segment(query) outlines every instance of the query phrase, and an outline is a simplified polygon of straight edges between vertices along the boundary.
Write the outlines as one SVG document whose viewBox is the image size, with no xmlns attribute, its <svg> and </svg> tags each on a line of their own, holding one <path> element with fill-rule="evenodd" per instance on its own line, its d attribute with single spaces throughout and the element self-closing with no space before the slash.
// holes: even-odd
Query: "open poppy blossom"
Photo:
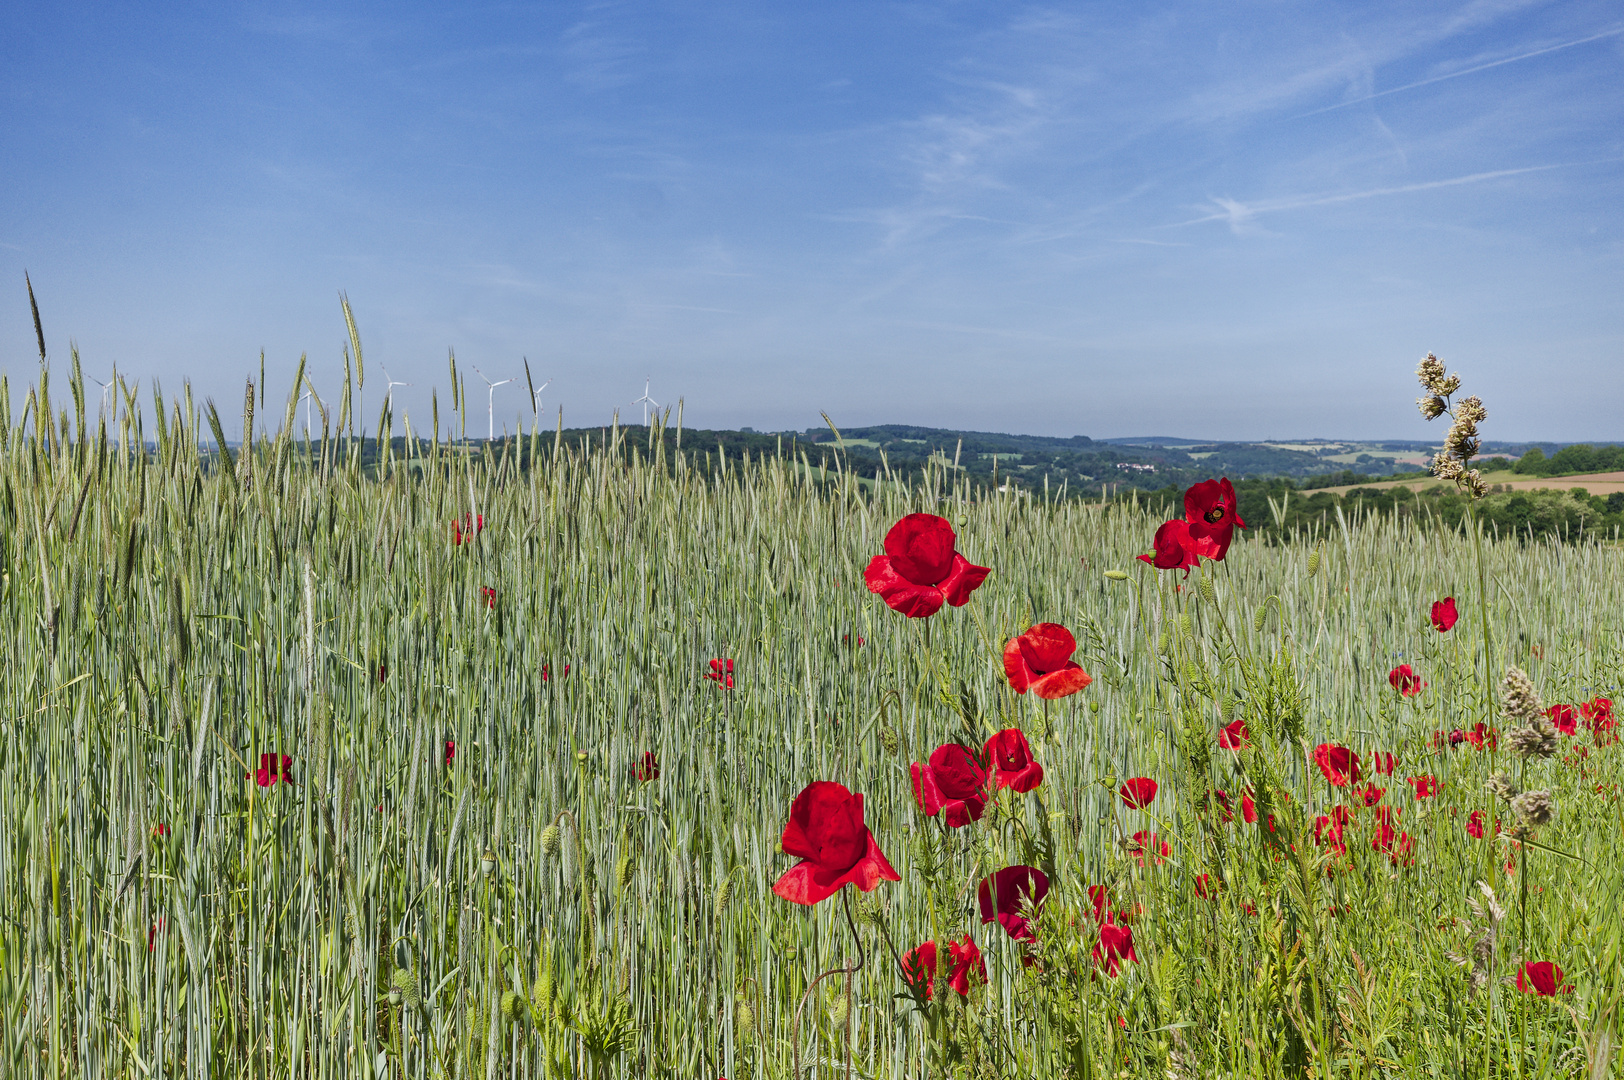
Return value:
<svg viewBox="0 0 1624 1080">
<path fill-rule="evenodd" d="M 1119 794 L 1124 804 L 1131 808 L 1139 809 L 1148 806 L 1155 798 L 1159 789 L 1156 781 L 1147 777 L 1138 777 L 1126 781 L 1119 790 Z"/>
<path fill-rule="evenodd" d="M 1593 734 L 1596 745 L 1608 745 L 1620 741 L 1617 731 L 1618 721 L 1613 718 L 1612 701 L 1607 698 L 1597 697 L 1579 706 L 1580 712 Z"/>
<path fill-rule="evenodd" d="M 1238 514 L 1238 501 L 1232 484 L 1226 477 L 1219 480 L 1209 480 L 1198 483 L 1187 489 L 1184 500 L 1189 532 L 1199 555 L 1222 562 L 1231 543 L 1234 527 L 1248 527 Z"/>
<path fill-rule="evenodd" d="M 968 749 L 960 744 L 950 743 L 939 747 L 931 754 L 927 764 L 913 763 L 911 769 L 913 788 L 916 801 L 927 815 L 934 817 L 946 810 L 946 824 L 952 828 L 959 828 L 979 819 L 984 811 L 986 800 L 987 772 Z"/>
<path fill-rule="evenodd" d="M 446 740 L 444 744 L 443 763 L 446 766 L 450 766 L 453 762 L 456 752 L 456 743 L 452 740 Z"/>
<path fill-rule="evenodd" d="M 1331 786 L 1342 787 L 1358 782 L 1362 775 L 1357 754 L 1345 747 L 1334 744 L 1319 744 L 1314 751 L 1314 760 Z"/>
<path fill-rule="evenodd" d="M 1361 804 L 1368 807 L 1377 805 L 1385 795 L 1386 788 L 1377 787 L 1373 783 L 1369 783 L 1362 789 L 1355 788 L 1352 793 Z"/>
<path fill-rule="evenodd" d="M 253 775 L 258 787 L 271 787 L 279 781 L 292 784 L 291 770 L 292 756 L 269 753 L 262 753 L 259 767 Z"/>
<path fill-rule="evenodd" d="M 1203 873 L 1195 879 L 1195 891 L 1198 898 L 1203 899 L 1215 899 L 1220 886 L 1212 881 L 1209 874 Z"/>
<path fill-rule="evenodd" d="M 1049 892 L 1049 881 L 1045 874 L 1031 866 L 1017 865 L 1004 868 L 982 880 L 978 888 L 978 902 L 983 924 L 997 921 L 1011 938 L 1020 941 L 1036 940 L 1036 933 L 1030 919 Z"/>
<path fill-rule="evenodd" d="M 1048 700 L 1063 698 L 1081 690 L 1092 682 L 1092 677 L 1071 658 L 1076 648 L 1075 638 L 1064 626 L 1053 623 L 1043 623 L 1032 627 L 1006 644 L 1004 651 L 1004 669 L 1011 686 L 1018 694 L 1025 694 L 1030 689 L 1037 697 Z"/>
<path fill-rule="evenodd" d="M 1556 704 L 1545 710 L 1545 714 L 1552 722 L 1558 732 L 1562 734 L 1571 736 L 1577 734 L 1580 715 L 1578 707 L 1570 704 Z"/>
<path fill-rule="evenodd" d="M 715 682 L 727 689 L 734 689 L 734 662 L 731 658 L 723 659 L 718 658 L 709 661 L 709 671 L 702 674 L 704 678 Z"/>
<path fill-rule="evenodd" d="M 1395 770 L 1397 763 L 1396 755 L 1390 752 L 1377 752 L 1371 755 L 1370 759 L 1373 771 L 1381 775 L 1391 775 Z"/>
<path fill-rule="evenodd" d="M 991 568 L 975 566 L 955 550 L 956 536 L 948 520 L 922 512 L 904 516 L 889 530 L 884 542 L 885 554 L 873 557 L 865 571 L 865 581 L 870 591 L 880 595 L 891 608 L 913 619 L 934 615 L 945 603 L 960 607 L 967 603 L 971 592 L 983 582 Z"/>
<path fill-rule="evenodd" d="M 1251 788 L 1243 789 L 1241 806 L 1243 821 L 1247 824 L 1254 824 L 1259 820 Z"/>
<path fill-rule="evenodd" d="M 962 941 L 948 941 L 950 967 L 948 985 L 963 997 L 968 997 L 973 973 L 980 983 L 987 983 L 987 970 L 979 948 L 967 933 Z M 937 947 L 934 939 L 925 942 L 906 953 L 901 961 L 904 975 L 911 988 L 928 1000 L 932 997 L 937 973 Z"/>
<path fill-rule="evenodd" d="M 1563 987 L 1564 973 L 1558 965 L 1551 961 L 1530 961 L 1523 964 L 1516 977 L 1516 988 L 1522 992 L 1554 997 L 1560 991 L 1565 992 L 1572 989 L 1568 987 Z"/>
<path fill-rule="evenodd" d="M 1498 729 L 1489 727 L 1484 721 L 1478 721 L 1473 728 L 1463 733 L 1466 741 L 1475 748 L 1480 749 L 1495 750 L 1498 742 Z"/>
<path fill-rule="evenodd" d="M 488 608 L 493 609 L 496 607 L 497 590 L 493 587 L 482 587 L 481 593 Z"/>
<path fill-rule="evenodd" d="M 1132 926 L 1120 926 L 1107 922 L 1098 927 L 1098 940 L 1092 951 L 1093 960 L 1110 977 L 1114 978 L 1119 974 L 1121 962 L 1139 962 L 1134 950 Z"/>
<path fill-rule="evenodd" d="M 1341 854 L 1346 851 L 1343 835 L 1346 819 L 1341 816 L 1322 815 L 1316 818 L 1314 828 L 1314 836 L 1316 844 L 1329 845 L 1334 852 Z"/>
<path fill-rule="evenodd" d="M 1153 832 L 1141 830 L 1135 832 L 1125 846 L 1127 853 L 1135 859 L 1141 867 L 1145 866 L 1148 857 L 1153 865 L 1160 865 L 1170 854 L 1170 844 Z"/>
<path fill-rule="evenodd" d="M 1136 558 L 1160 569 L 1183 569 L 1187 579 L 1189 570 L 1199 564 L 1199 554 L 1196 540 L 1192 537 L 1190 523 L 1181 519 L 1175 519 L 1166 522 L 1158 528 L 1153 540 L 1153 553 L 1141 554 Z"/>
<path fill-rule="evenodd" d="M 659 778 L 660 771 L 656 754 L 652 751 L 645 751 L 638 760 L 634 770 L 635 777 L 641 783 L 647 783 Z"/>
<path fill-rule="evenodd" d="M 1239 718 L 1224 727 L 1220 731 L 1218 741 L 1219 747 L 1226 750 L 1237 751 L 1249 746 L 1249 731 L 1244 718 Z"/>
<path fill-rule="evenodd" d="M 1095 884 L 1088 887 L 1087 891 L 1093 911 L 1093 915 L 1096 922 L 1109 921 L 1112 916 L 1108 888 L 1104 885 Z"/>
<path fill-rule="evenodd" d="M 1419 695 L 1427 684 L 1416 675 L 1410 664 L 1401 664 L 1393 669 L 1389 675 L 1389 684 L 1404 697 L 1409 697 Z"/>
<path fill-rule="evenodd" d="M 451 522 L 454 533 L 454 544 L 460 546 L 466 543 L 472 543 L 474 539 L 483 529 L 483 515 L 465 514 L 461 520 L 455 519 Z"/>
<path fill-rule="evenodd" d="M 1440 789 L 1440 782 L 1431 774 L 1406 778 L 1414 790 L 1415 798 L 1420 799 L 1432 797 L 1437 794 Z"/>
<path fill-rule="evenodd" d="M 1483 839 L 1485 834 L 1485 816 L 1483 810 L 1473 810 L 1469 816 L 1466 828 L 1467 833 L 1476 839 Z M 1495 819 L 1493 823 L 1494 835 L 1498 835 L 1500 831 L 1499 820 Z"/>
<path fill-rule="evenodd" d="M 834 782 L 816 780 L 801 791 L 794 800 L 782 835 L 781 846 L 785 853 L 802 859 L 776 881 L 772 891 L 788 901 L 810 906 L 837 893 L 845 884 L 855 884 L 862 892 L 872 891 L 882 881 L 899 881 L 900 877 L 883 854 L 863 820 L 863 797 Z"/>
<path fill-rule="evenodd" d="M 1434 602 L 1431 607 L 1430 620 L 1434 629 L 1441 633 L 1445 633 L 1451 630 L 1458 620 L 1458 615 L 1455 601 L 1453 597 L 1447 597 L 1442 600 Z"/>
<path fill-rule="evenodd" d="M 994 734 L 983 747 L 987 758 L 995 769 L 996 784 L 998 788 L 1009 787 L 1022 794 L 1032 791 L 1041 784 L 1044 774 L 1042 766 L 1032 760 L 1031 751 L 1026 738 L 1019 728 L 1009 728 Z"/>
</svg>

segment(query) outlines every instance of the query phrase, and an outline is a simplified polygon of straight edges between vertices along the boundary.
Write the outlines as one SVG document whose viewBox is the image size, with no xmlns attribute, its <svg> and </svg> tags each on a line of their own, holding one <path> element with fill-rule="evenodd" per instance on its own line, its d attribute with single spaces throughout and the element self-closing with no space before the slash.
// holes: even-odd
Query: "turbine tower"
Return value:
<svg viewBox="0 0 1624 1080">
<path fill-rule="evenodd" d="M 481 379 L 487 383 L 488 389 L 488 441 L 494 438 L 494 388 L 515 381 L 511 378 L 494 382 L 485 377 L 476 366 L 474 369 Z"/>
<path fill-rule="evenodd" d="M 648 411 L 651 404 L 655 409 L 657 414 L 660 405 L 649 396 L 649 387 L 650 379 L 646 376 L 645 385 L 645 392 L 643 396 L 630 402 L 633 404 L 641 404 L 643 407 L 643 426 L 648 427 Z"/>
<path fill-rule="evenodd" d="M 382 370 L 386 379 L 386 404 L 392 413 L 393 409 L 392 404 L 392 390 L 395 385 L 410 386 L 414 384 L 408 382 L 393 380 L 385 368 L 380 363 L 380 370 Z"/>
</svg>

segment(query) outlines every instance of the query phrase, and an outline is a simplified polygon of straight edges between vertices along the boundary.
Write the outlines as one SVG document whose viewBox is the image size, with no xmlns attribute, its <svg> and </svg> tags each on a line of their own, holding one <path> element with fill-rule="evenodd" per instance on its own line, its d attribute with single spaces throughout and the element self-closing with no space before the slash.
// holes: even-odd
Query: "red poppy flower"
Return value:
<svg viewBox="0 0 1624 1080">
<path fill-rule="evenodd" d="M 1009 728 L 994 734 L 985 745 L 985 755 L 996 771 L 996 787 L 1012 787 L 1018 793 L 1029 793 L 1041 784 L 1044 774 L 1042 766 L 1032 760 L 1030 748 L 1025 735 L 1017 728 Z"/>
<path fill-rule="evenodd" d="M 1485 816 L 1482 810 L 1475 810 L 1470 813 L 1466 829 L 1467 833 L 1474 838 L 1483 839 L 1485 832 Z M 1495 823 L 1496 834 L 1498 834 L 1498 819 Z"/>
<path fill-rule="evenodd" d="M 1194 485 L 1185 492 L 1185 511 L 1191 537 L 1197 544 L 1198 554 L 1222 562 L 1230 545 L 1234 527 L 1248 527 L 1238 515 L 1237 498 L 1232 484 L 1226 477 L 1219 480 L 1207 480 Z"/>
<path fill-rule="evenodd" d="M 1326 779 L 1332 786 L 1343 787 L 1359 781 L 1362 775 L 1357 754 L 1345 747 L 1333 744 L 1321 744 L 1314 749 L 1314 759 Z"/>
<path fill-rule="evenodd" d="M 472 543 L 473 539 L 483 530 L 483 515 L 476 516 L 465 514 L 463 520 L 453 519 L 452 524 L 454 532 L 454 543 L 459 546 L 465 543 Z"/>
<path fill-rule="evenodd" d="M 1432 626 L 1440 633 L 1445 633 L 1452 629 L 1458 619 L 1458 615 L 1455 601 L 1451 596 L 1431 604 L 1430 618 Z"/>
<path fill-rule="evenodd" d="M 1234 820 L 1234 813 L 1231 798 L 1225 790 L 1219 789 L 1211 792 L 1223 822 L 1228 824 Z"/>
<path fill-rule="evenodd" d="M 258 770 L 253 775 L 259 787 L 271 787 L 279 781 L 286 783 L 294 782 L 291 776 L 291 756 L 262 753 Z"/>
<path fill-rule="evenodd" d="M 1004 651 L 1004 669 L 1011 686 L 1020 695 L 1031 689 L 1037 697 L 1048 700 L 1062 698 L 1081 690 L 1092 682 L 1092 677 L 1070 657 L 1076 649 L 1075 637 L 1064 627 L 1054 623 L 1043 623 L 1032 627 L 1006 644 Z"/>
<path fill-rule="evenodd" d="M 1420 694 L 1427 684 L 1416 675 L 1409 664 L 1402 664 L 1392 670 L 1389 675 L 1389 682 L 1392 687 L 1406 697 L 1414 696 Z"/>
<path fill-rule="evenodd" d="M 661 775 L 656 754 L 652 751 L 644 751 L 634 768 L 634 774 L 639 783 L 647 783 L 656 779 Z"/>
<path fill-rule="evenodd" d="M 1324 815 L 1316 818 L 1314 828 L 1314 836 L 1316 844 L 1329 845 L 1340 854 L 1346 850 L 1343 841 L 1343 833 L 1345 820 Z"/>
<path fill-rule="evenodd" d="M 380 662 L 378 669 L 378 680 L 380 683 L 386 681 L 388 672 L 388 668 L 387 663 Z"/>
<path fill-rule="evenodd" d="M 884 541 L 885 554 L 874 557 L 864 572 L 869 591 L 879 594 L 890 607 L 911 618 L 927 617 L 937 612 L 944 603 L 963 607 L 973 590 L 983 582 L 991 569 L 973 565 L 955 550 L 956 535 L 947 519 L 928 514 L 916 513 L 905 516 L 890 529 Z"/>
<path fill-rule="evenodd" d="M 444 749 L 443 763 L 447 766 L 451 765 L 455 757 L 456 749 L 456 745 L 454 741 L 450 740 L 445 740 Z"/>
<path fill-rule="evenodd" d="M 1138 777 L 1126 781 L 1118 792 L 1125 805 L 1131 808 L 1144 808 L 1154 801 L 1158 791 L 1158 782 L 1146 777 Z"/>
<path fill-rule="evenodd" d="M 1108 888 L 1103 885 L 1090 885 L 1087 890 L 1093 910 L 1093 915 L 1096 922 L 1108 921 L 1111 916 Z"/>
<path fill-rule="evenodd" d="M 1485 722 L 1479 721 L 1471 730 L 1464 733 L 1465 740 L 1476 748 L 1494 750 L 1497 746 L 1498 729 L 1488 727 Z"/>
<path fill-rule="evenodd" d="M 160 916 L 154 923 L 149 926 L 149 952 L 155 951 L 155 941 L 157 934 L 166 930 L 166 921 L 165 917 Z"/>
<path fill-rule="evenodd" d="M 1556 996 L 1560 990 L 1569 989 L 1561 986 L 1564 976 L 1562 969 L 1552 961 L 1530 961 L 1523 964 L 1517 975 L 1516 984 L 1519 991 L 1536 994 L 1540 996 Z"/>
<path fill-rule="evenodd" d="M 773 892 L 791 902 L 812 905 L 833 895 L 849 882 L 865 892 L 873 890 L 880 882 L 901 880 L 864 823 L 862 794 L 853 794 L 841 784 L 818 780 L 805 787 L 792 803 L 789 819 L 782 834 L 781 846 L 785 853 L 802 859 L 774 883 Z"/>
<path fill-rule="evenodd" d="M 1158 865 L 1170 855 L 1170 845 L 1155 833 L 1141 830 L 1135 832 L 1126 846 L 1127 853 L 1135 858 L 1141 867 L 1145 866 L 1147 857 L 1151 859 L 1152 863 Z"/>
<path fill-rule="evenodd" d="M 916 803 L 932 818 L 946 809 L 946 823 L 953 828 L 959 828 L 979 819 L 984 811 L 986 798 L 987 773 L 968 748 L 956 743 L 940 745 L 931 755 L 928 764 L 913 763 L 911 770 Z"/>
<path fill-rule="evenodd" d="M 541 674 L 542 681 L 546 682 L 550 680 L 550 665 L 544 663 Z M 570 673 L 570 664 L 566 661 L 561 673 L 561 677 L 567 677 Z"/>
<path fill-rule="evenodd" d="M 949 940 L 948 948 L 951 967 L 948 980 L 949 986 L 963 997 L 967 997 L 970 989 L 973 968 L 981 983 L 987 982 L 987 970 L 979 948 L 967 933 L 961 942 Z M 905 978 L 916 991 L 922 987 L 923 995 L 927 1000 L 932 997 L 937 970 L 937 948 L 935 940 L 924 942 L 904 955 L 902 963 Z"/>
<path fill-rule="evenodd" d="M 978 902 L 983 924 L 996 921 L 1012 939 L 1031 942 L 1037 937 L 1030 919 L 1049 892 L 1049 881 L 1042 872 L 1031 866 L 1017 865 L 1004 868 L 982 880 L 978 888 Z"/>
<path fill-rule="evenodd" d="M 488 608 L 494 609 L 496 605 L 497 591 L 494 587 L 483 587 L 481 591 Z"/>
<path fill-rule="evenodd" d="M 860 635 L 856 637 L 855 647 L 863 647 L 866 643 L 864 638 Z M 845 644 L 851 644 L 851 635 L 845 634 L 842 638 L 842 642 Z"/>
<path fill-rule="evenodd" d="M 1580 704 L 1578 708 L 1582 716 L 1593 724 L 1599 720 L 1610 720 L 1612 716 L 1612 702 L 1609 698 L 1595 697 L 1589 702 Z"/>
<path fill-rule="evenodd" d="M 1138 959 L 1134 951 L 1133 932 L 1131 926 L 1119 926 L 1107 922 L 1099 927 L 1099 939 L 1092 952 L 1093 960 L 1113 979 L 1119 974 L 1121 962 L 1125 961 L 1137 963 Z"/>
<path fill-rule="evenodd" d="M 1181 518 L 1166 522 L 1158 528 L 1153 541 L 1153 552 L 1149 554 L 1139 554 L 1137 558 L 1159 569 L 1183 569 L 1187 578 L 1189 569 L 1199 565 L 1199 556 L 1196 542 L 1192 536 L 1190 524 Z"/>
<path fill-rule="evenodd" d="M 153 828 L 153 834 L 161 838 L 166 837 L 170 834 L 170 828 L 167 824 L 161 823 Z"/>
<path fill-rule="evenodd" d="M 1380 788 L 1368 783 L 1363 789 L 1354 789 L 1353 794 L 1366 807 L 1374 806 L 1379 803 L 1385 794 L 1386 788 Z"/>
<path fill-rule="evenodd" d="M 1216 897 L 1218 886 L 1210 880 L 1210 874 L 1204 873 L 1197 877 L 1195 884 L 1196 896 L 1201 899 L 1212 899 Z"/>
<path fill-rule="evenodd" d="M 734 689 L 734 661 L 730 658 L 725 659 L 713 659 L 709 661 L 709 671 L 702 674 L 704 678 L 715 682 L 727 689 Z"/>
<path fill-rule="evenodd" d="M 1419 799 L 1432 797 L 1437 794 L 1440 789 L 1439 781 L 1431 774 L 1419 776 L 1412 776 L 1407 779 L 1414 789 L 1415 798 Z"/>
<path fill-rule="evenodd" d="M 1396 756 L 1391 752 L 1377 752 L 1370 756 L 1374 773 L 1385 775 L 1391 775 L 1395 770 L 1397 762 Z"/>
<path fill-rule="evenodd" d="M 1576 706 L 1569 704 L 1557 704 L 1545 710 L 1545 715 L 1550 718 L 1557 731 L 1565 735 L 1576 735 L 1580 716 L 1579 710 Z"/>
<path fill-rule="evenodd" d="M 1219 734 L 1218 743 L 1221 749 L 1236 751 L 1249 746 L 1249 732 L 1245 719 L 1240 718 L 1222 728 Z"/>
<path fill-rule="evenodd" d="M 1245 824 L 1253 824 L 1257 822 L 1258 817 L 1252 792 L 1249 787 L 1243 791 L 1242 800 L 1242 814 Z"/>
</svg>

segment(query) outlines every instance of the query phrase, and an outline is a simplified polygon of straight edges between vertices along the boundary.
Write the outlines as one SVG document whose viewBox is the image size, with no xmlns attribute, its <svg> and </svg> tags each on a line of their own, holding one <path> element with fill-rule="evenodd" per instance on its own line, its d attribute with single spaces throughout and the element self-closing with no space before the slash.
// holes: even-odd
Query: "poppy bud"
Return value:
<svg viewBox="0 0 1624 1080">
<path fill-rule="evenodd" d="M 555 856 L 561 851 L 562 844 L 561 839 L 561 830 L 557 824 L 550 824 L 542 831 L 540 839 L 542 850 L 546 855 Z"/>
<path fill-rule="evenodd" d="M 403 1003 L 414 1008 L 420 1004 L 418 985 L 415 973 L 409 968 L 397 968 L 391 973 L 390 984 L 390 1003 L 398 1005 Z"/>
<path fill-rule="evenodd" d="M 1103 575 L 1108 579 L 1118 581 L 1127 580 L 1128 576 L 1126 572 L 1119 570 L 1106 570 Z"/>
<path fill-rule="evenodd" d="M 1090 701 L 1089 706 L 1090 713 L 1098 713 L 1100 710 L 1100 703 L 1097 701 Z"/>
<path fill-rule="evenodd" d="M 584 767 L 588 760 L 588 754 L 584 751 L 578 751 L 576 757 L 578 766 Z"/>
<path fill-rule="evenodd" d="M 733 889 L 733 878 L 730 873 L 717 887 L 714 900 L 718 917 L 724 914 L 729 906 Z"/>
<path fill-rule="evenodd" d="M 635 869 L 635 862 L 630 850 L 622 853 L 616 865 L 615 875 L 617 889 L 624 891 L 630 885 Z"/>
<path fill-rule="evenodd" d="M 1216 589 L 1213 580 L 1205 574 L 1200 577 L 1199 587 L 1200 593 L 1203 599 L 1210 603 L 1216 603 Z"/>
<path fill-rule="evenodd" d="M 754 1012 L 748 1000 L 740 998 L 735 1009 L 735 1020 L 740 1032 L 741 1041 L 748 1041 L 753 1034 L 754 1019 Z"/>
<path fill-rule="evenodd" d="M 1157 652 L 1164 655 L 1168 654 L 1170 650 L 1170 638 L 1167 632 L 1163 631 L 1158 640 L 1157 647 Z"/>
<path fill-rule="evenodd" d="M 1261 633 L 1266 625 L 1268 612 L 1267 604 L 1256 609 L 1253 619 L 1253 623 L 1255 632 Z"/>
<path fill-rule="evenodd" d="M 522 996 L 515 991 L 509 990 L 504 993 L 501 999 L 500 1008 L 502 1015 L 511 1022 L 522 1023 L 528 1011 L 528 1004 Z"/>
<path fill-rule="evenodd" d="M 879 730 L 879 740 L 884 750 L 889 754 L 896 754 L 899 744 L 898 734 L 892 726 L 886 725 Z"/>
<path fill-rule="evenodd" d="M 481 866 L 482 874 L 488 878 L 494 874 L 496 867 L 496 856 L 490 849 L 486 849 L 482 857 Z"/>
<path fill-rule="evenodd" d="M 1317 547 L 1310 554 L 1307 561 L 1307 570 L 1310 577 L 1316 576 L 1321 560 L 1321 549 Z"/>
<path fill-rule="evenodd" d="M 1195 633 L 1192 618 L 1188 612 L 1181 612 L 1179 618 L 1180 629 L 1185 636 L 1193 637 Z"/>
<path fill-rule="evenodd" d="M 846 1023 L 849 1015 L 850 1007 L 849 997 L 843 992 L 838 992 L 832 1000 L 828 1008 L 828 1014 L 831 1024 L 836 1027 L 843 1027 Z"/>
</svg>

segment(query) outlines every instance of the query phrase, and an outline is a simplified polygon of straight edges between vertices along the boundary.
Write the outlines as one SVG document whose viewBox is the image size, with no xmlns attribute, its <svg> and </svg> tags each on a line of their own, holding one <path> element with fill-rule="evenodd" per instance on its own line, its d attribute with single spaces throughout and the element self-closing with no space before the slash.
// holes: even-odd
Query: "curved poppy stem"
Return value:
<svg viewBox="0 0 1624 1080">
<path fill-rule="evenodd" d="M 847 1003 L 845 1022 L 846 1044 L 846 1073 L 848 1080 L 851 1073 L 850 1044 L 851 1004 L 851 980 L 865 966 L 865 956 L 850 908 L 850 902 L 845 886 L 840 889 L 844 914 L 858 951 L 858 958 L 856 964 L 828 970 L 817 976 L 808 986 L 793 1016 L 791 1036 L 793 1060 L 792 1080 L 801 1080 L 801 1049 L 798 1036 L 799 1020 L 807 1002 L 817 985 L 825 979 L 835 975 L 845 975 Z"/>
</svg>

